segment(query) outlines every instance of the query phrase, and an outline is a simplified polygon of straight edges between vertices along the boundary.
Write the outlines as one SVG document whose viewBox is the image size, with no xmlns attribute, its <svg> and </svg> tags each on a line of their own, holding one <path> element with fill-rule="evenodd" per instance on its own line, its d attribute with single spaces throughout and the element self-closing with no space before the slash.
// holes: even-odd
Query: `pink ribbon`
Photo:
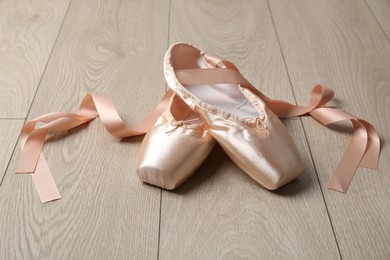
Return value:
<svg viewBox="0 0 390 260">
<path fill-rule="evenodd" d="M 307 106 L 297 106 L 284 101 L 270 99 L 255 88 L 245 79 L 231 63 L 223 61 L 227 68 L 223 69 L 198 69 L 177 71 L 176 77 L 184 84 L 195 84 L 238 83 L 246 87 L 263 99 L 269 107 L 278 117 L 288 117 L 310 115 L 324 125 L 330 124 L 345 120 L 351 120 L 353 127 L 352 139 L 331 180 L 328 188 L 341 192 L 346 192 L 358 167 L 364 167 L 377 169 L 380 151 L 380 140 L 375 128 L 367 122 L 339 109 L 324 107 L 333 97 L 333 90 L 317 84 L 313 89 Z M 42 203 L 59 199 L 61 198 L 58 190 L 46 161 L 41 151 L 49 131 L 66 131 L 86 123 L 99 116 L 104 126 L 114 137 L 121 138 L 142 135 L 149 131 L 159 117 L 166 109 L 173 92 L 169 90 L 155 109 L 147 119 L 134 128 L 129 128 L 124 124 L 112 103 L 108 98 L 94 94 L 87 94 L 83 100 L 77 113 L 52 113 L 44 115 L 29 121 L 22 128 L 20 136 L 22 149 L 20 158 L 16 168 L 16 173 L 30 173 Z M 38 122 L 44 125 L 37 127 Z"/>
<path fill-rule="evenodd" d="M 324 125 L 327 125 L 345 120 L 351 120 L 353 127 L 353 133 L 352 138 L 344 154 L 344 155 L 336 169 L 328 186 L 329 189 L 335 190 L 341 192 L 346 193 L 356 171 L 358 167 L 362 167 L 374 169 L 378 168 L 380 149 L 380 139 L 375 129 L 371 124 L 348 113 L 339 109 L 322 107 L 324 108 L 313 109 L 309 114 Z"/>
<path fill-rule="evenodd" d="M 20 159 L 16 167 L 16 173 L 31 173 L 38 194 L 42 203 L 59 199 L 61 198 L 58 190 L 46 161 L 41 151 L 49 131 L 66 131 L 86 123 L 92 120 L 99 115 L 105 128 L 114 136 L 118 138 L 122 138 L 141 135 L 145 134 L 154 124 L 158 118 L 166 109 L 173 93 L 170 89 L 164 96 L 159 104 L 147 119 L 137 126 L 133 128 L 129 128 L 124 124 L 111 101 L 108 98 L 94 94 L 87 94 L 84 98 L 77 113 L 52 113 L 44 115 L 29 121 L 22 127 L 20 137 L 22 150 Z M 44 123 L 43 126 L 37 127 L 37 123 Z"/>
<path fill-rule="evenodd" d="M 293 117 L 310 115 L 325 126 L 345 120 L 351 120 L 353 127 L 353 133 L 352 138 L 342 159 L 336 169 L 328 186 L 328 188 L 339 192 L 346 193 L 354 175 L 358 167 L 363 167 L 377 169 L 379 160 L 380 150 L 380 139 L 374 127 L 368 122 L 339 109 L 325 107 L 326 104 L 333 98 L 334 94 L 333 90 L 318 84 L 313 88 L 307 106 L 297 106 L 281 100 L 272 100 L 258 90 L 242 76 L 236 67 L 231 62 L 213 57 L 205 55 L 205 60 L 216 66 L 223 64 L 226 68 L 190 69 L 176 71 L 176 77 L 182 84 L 187 85 L 217 84 L 222 83 L 232 83 L 239 84 L 250 90 L 262 99 L 273 112 L 280 118 Z"/>
</svg>

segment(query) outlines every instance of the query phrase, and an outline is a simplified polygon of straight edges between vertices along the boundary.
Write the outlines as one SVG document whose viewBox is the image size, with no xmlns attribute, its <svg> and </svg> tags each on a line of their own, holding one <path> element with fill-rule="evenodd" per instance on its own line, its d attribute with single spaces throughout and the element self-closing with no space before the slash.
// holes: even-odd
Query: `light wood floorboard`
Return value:
<svg viewBox="0 0 390 260">
<path fill-rule="evenodd" d="M 228 259 L 249 258 L 278 259 L 285 258 L 308 259 L 338 259 L 339 255 L 318 182 L 310 157 L 300 120 L 292 120 L 288 124 L 296 139 L 305 158 L 306 170 L 298 180 L 277 192 L 269 192 L 257 184 L 230 161 L 220 148 L 215 149 L 210 157 L 188 182 L 175 192 L 163 191 L 161 219 L 160 259 Z M 243 2 L 231 1 L 172 1 L 171 12 L 170 42 L 189 41 L 201 47 L 210 54 L 228 59 L 236 63 L 242 71 L 244 75 L 263 91 L 273 97 L 294 101 L 266 1 L 247 1 Z"/>
<path fill-rule="evenodd" d="M 23 124 L 23 120 L 10 120 L 0 119 L 0 159 L 1 157 L 0 164 L 0 186 L 5 172 L 10 160 L 18 137 L 20 128 Z"/>
<path fill-rule="evenodd" d="M 158 250 L 160 202 L 160 189 L 141 184 L 135 173 L 135 160 L 141 138 L 119 141 L 110 136 L 97 119 L 88 126 L 73 130 L 66 137 L 58 135 L 45 146 L 44 152 L 63 198 L 53 203 L 41 204 L 32 185 L 30 176 L 15 176 L 13 172 L 17 156 L 12 161 L 0 190 L 0 207 L 3 211 L 0 229 L 1 236 L 0 259 L 156 259 Z M 70 8 L 30 113 L 29 118 L 53 111 L 75 111 L 87 91 L 110 96 L 126 122 L 133 125 L 151 112 L 166 89 L 162 69 L 162 58 L 167 47 L 168 23 L 168 1 L 118 1 L 74 0 Z"/>
<path fill-rule="evenodd" d="M 382 27 L 384 32 L 387 36 L 387 37 L 390 41 L 390 1 L 386 0 L 366 0 L 367 3 L 369 7 L 373 13 L 381 27 Z"/>
<path fill-rule="evenodd" d="M 342 127 L 335 128 L 339 131 L 332 131 L 307 118 L 304 121 L 305 129 L 331 217 L 343 259 L 390 259 L 390 253 L 390 209 L 389 204 L 390 194 L 389 189 L 390 181 L 389 168 L 390 164 L 389 151 L 389 141 L 390 117 L 388 113 L 390 101 L 390 45 L 364 1 L 298 1 L 279 1 L 270 2 L 294 92 L 300 102 L 304 102 L 309 88 L 315 83 L 320 82 L 335 89 L 336 99 L 335 105 L 368 120 L 375 125 L 381 136 L 383 145 L 379 171 L 359 169 L 346 195 L 327 190 L 326 186 L 350 139 L 350 134 L 343 134 Z"/>
<path fill-rule="evenodd" d="M 0 113 L 0 118 L 25 118 L 32 101 L 48 60 L 58 34 L 70 0 L 44 0 L 40 1 L 22 0 L 6 0 L 0 2 L 0 102 L 1 106 Z"/>
<path fill-rule="evenodd" d="M 12 1 L 0 0 L 0 186 L 0 259 L 321 259 L 390 259 L 390 174 L 390 113 L 390 3 L 385 0 L 301 0 L 195 1 L 181 0 L 122 1 L 118 0 Z M 383 145 L 379 170 L 359 169 L 346 195 L 325 189 L 351 137 L 350 125 L 344 124 L 328 129 L 310 118 L 286 120 L 286 124 L 296 140 L 306 166 L 304 173 L 295 181 L 273 193 L 263 189 L 231 162 L 218 145 L 207 160 L 184 185 L 173 192 L 142 184 L 136 176 L 135 163 L 142 137 L 120 141 L 109 135 L 98 119 L 67 134 L 55 134 L 45 145 L 44 152 L 63 199 L 41 205 L 30 176 L 13 174 L 20 152 L 17 136 L 25 118 L 30 119 L 52 111 L 75 112 L 85 94 L 92 91 L 110 97 L 127 125 L 134 125 L 150 113 L 166 89 L 162 67 L 163 56 L 169 44 L 177 41 L 192 42 L 210 54 L 231 60 L 239 67 L 243 75 L 269 97 L 305 104 L 310 90 L 316 82 L 335 88 L 336 98 L 331 104 L 368 120 L 378 129 Z"/>
</svg>

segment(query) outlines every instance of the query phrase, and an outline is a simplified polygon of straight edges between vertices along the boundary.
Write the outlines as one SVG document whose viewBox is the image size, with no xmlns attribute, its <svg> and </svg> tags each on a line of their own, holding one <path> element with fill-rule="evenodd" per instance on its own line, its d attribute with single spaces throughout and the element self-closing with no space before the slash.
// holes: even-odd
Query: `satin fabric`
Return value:
<svg viewBox="0 0 390 260">
<path fill-rule="evenodd" d="M 22 128 L 20 136 L 21 155 L 16 168 L 16 173 L 30 173 L 42 203 L 62 198 L 60 194 L 44 157 L 41 152 L 47 135 L 52 131 L 66 131 L 90 121 L 100 116 L 103 124 L 111 134 L 118 138 L 123 138 L 140 135 L 150 132 L 142 146 L 137 164 L 141 171 L 137 172 L 143 181 L 159 186 L 169 188 L 177 186 L 192 174 L 192 170 L 206 157 L 213 142 L 209 130 L 200 124 L 193 129 L 170 113 L 163 114 L 169 107 L 173 92 L 169 89 L 156 108 L 146 120 L 134 128 L 128 128 L 120 118 L 112 103 L 108 98 L 94 94 L 87 94 L 84 99 L 77 113 L 50 113 L 28 121 Z M 190 44 L 180 43 L 171 46 L 166 55 L 165 62 L 173 47 L 177 45 L 184 45 L 193 49 L 193 55 L 197 56 L 201 55 L 208 64 L 210 69 L 201 69 L 195 68 L 183 70 L 171 71 L 165 69 L 166 79 L 170 86 L 184 82 L 188 84 L 200 83 L 204 84 L 227 83 L 236 83 L 248 90 L 261 100 L 278 117 L 285 117 L 310 115 L 321 123 L 327 125 L 345 120 L 351 120 L 354 129 L 351 141 L 333 176 L 328 188 L 345 193 L 358 167 L 378 168 L 380 149 L 380 140 L 375 128 L 368 122 L 339 109 L 326 107 L 326 103 L 332 99 L 334 94 L 332 90 L 317 84 L 313 89 L 307 106 L 298 106 L 279 100 L 273 100 L 267 97 L 250 84 L 239 72 L 235 65 L 229 61 L 209 56 Z M 175 89 L 191 108 L 201 114 L 213 127 L 214 136 L 220 141 L 229 139 L 220 134 L 227 129 L 235 129 L 245 137 L 255 133 L 262 138 L 269 136 L 281 136 L 288 147 L 292 147 L 288 137 L 276 133 L 285 127 L 268 118 L 274 118 L 268 109 L 264 109 L 264 119 L 259 113 L 259 118 L 251 122 L 245 122 L 233 121 L 227 125 L 218 118 L 213 118 L 215 114 L 205 114 L 197 105 L 196 99 L 189 98 L 186 91 L 181 88 Z M 180 166 L 164 166 L 167 157 L 160 157 L 156 156 L 158 149 L 161 145 L 166 145 L 170 152 L 185 149 L 181 160 L 176 160 L 176 165 L 182 161 L 190 170 L 184 174 L 180 170 L 178 174 L 171 169 L 180 169 Z M 143 165 L 148 167 L 154 164 L 170 170 L 173 174 L 164 180 L 153 181 L 151 177 L 143 177 L 142 170 Z M 273 184 L 282 185 L 288 182 L 289 178 L 275 178 L 275 173 L 269 175 L 265 174 L 263 179 L 256 180 L 271 189 Z M 250 174 L 251 163 L 246 163 L 238 157 L 234 161 Z M 229 141 L 224 144 L 227 154 L 237 154 L 236 150 L 229 147 Z M 246 141 L 244 146 L 255 141 L 251 139 L 240 138 L 239 141 Z M 186 138 L 194 138 L 186 151 Z M 186 66 L 187 59 L 180 59 L 181 64 Z M 295 170 L 291 170 L 291 178 L 295 178 Z M 199 156 L 190 157 L 192 151 Z M 277 157 L 272 156 L 267 160 L 272 161 Z M 284 170 L 275 168 L 279 173 Z M 196 144 L 203 141 L 208 144 Z M 242 144 L 235 144 L 234 147 L 238 147 Z M 172 140 L 166 137 L 172 135 Z M 232 139 L 232 144 L 238 141 Z M 169 124 L 172 128 L 167 131 Z M 267 150 L 265 144 L 264 148 L 258 148 Z M 169 63 L 164 62 L 164 67 Z M 286 146 L 282 144 L 276 147 Z M 252 173 L 253 178 L 257 177 Z"/>
<path fill-rule="evenodd" d="M 207 119 L 211 133 L 226 153 L 241 169 L 262 186 L 270 190 L 275 190 L 292 181 L 302 173 L 304 166 L 298 150 L 291 136 L 286 128 L 280 120 L 271 110 L 267 108 L 262 100 L 253 96 L 252 101 L 258 110 L 260 117 L 249 119 L 244 123 L 234 120 L 228 120 L 219 114 L 209 113 L 198 107 L 194 108 Z M 243 89 L 243 92 L 250 91 Z M 246 95 L 251 95 L 251 93 L 246 93 Z"/>
<path fill-rule="evenodd" d="M 179 186 L 191 176 L 194 172 L 203 162 L 211 151 L 215 143 L 215 139 L 211 135 L 207 127 L 203 122 L 199 124 L 191 122 L 194 120 L 185 120 L 188 108 L 177 96 L 173 96 L 170 104 L 167 110 L 157 121 L 153 128 L 145 136 L 139 153 L 137 157 L 137 174 L 142 181 L 165 189 L 172 190 Z"/>
<path fill-rule="evenodd" d="M 380 149 L 380 139 L 374 127 L 368 122 L 339 109 L 325 107 L 327 103 L 335 96 L 333 90 L 318 84 L 313 89 L 307 106 L 297 106 L 284 101 L 270 99 L 259 91 L 240 74 L 236 66 L 229 61 L 207 55 L 194 45 L 187 43 L 174 43 L 168 50 L 165 57 L 164 67 L 165 75 L 167 82 L 172 89 L 185 100 L 188 105 L 194 109 L 207 107 L 204 103 L 195 96 L 188 92 L 183 85 L 194 85 L 228 83 L 236 83 L 251 91 L 257 96 L 262 99 L 267 106 L 279 117 L 291 117 L 309 115 L 323 124 L 327 125 L 345 120 L 351 120 L 353 127 L 353 135 L 350 143 L 344 155 L 336 169 L 327 188 L 346 193 L 354 175 L 358 167 L 363 167 L 377 169 L 379 161 Z M 210 63 L 210 68 L 219 64 L 219 68 L 198 69 L 191 60 L 199 58 L 197 57 L 202 57 L 206 63 Z M 174 68 L 172 63 L 175 63 L 176 68 Z"/>
<path fill-rule="evenodd" d="M 129 128 L 124 124 L 111 101 L 108 98 L 94 94 L 87 94 L 83 100 L 77 113 L 64 113 L 60 112 L 47 114 L 29 121 L 22 127 L 20 137 L 20 143 L 22 148 L 20 157 L 16 167 L 16 173 L 27 173 L 31 175 L 38 194 L 42 203 L 60 199 L 61 197 L 51 172 L 43 155 L 41 152 L 47 135 L 51 131 L 58 131 L 63 132 L 88 122 L 99 116 L 107 130 L 115 137 L 120 138 L 143 135 L 154 125 L 156 121 L 167 108 L 173 92 L 168 90 L 160 102 L 148 118 L 134 128 Z M 38 127 L 38 123 L 44 124 Z"/>
<path fill-rule="evenodd" d="M 183 85 L 198 85 L 201 89 L 203 84 L 231 83 L 220 73 L 226 70 L 222 68 L 210 69 L 194 69 L 197 61 L 202 55 L 201 51 L 189 45 L 183 44 L 178 44 L 172 46 L 167 52 L 165 59 L 165 77 L 171 89 L 179 96 L 205 120 L 210 128 L 210 132 L 230 158 L 246 173 L 257 182 L 267 189 L 274 190 L 295 179 L 303 171 L 304 166 L 297 148 L 291 136 L 278 117 L 267 107 L 263 101 L 249 90 L 242 88 L 238 85 L 232 86 L 240 89 L 249 102 L 256 108 L 258 116 L 251 118 L 242 118 L 205 102 L 193 94 Z M 209 73 L 203 77 L 199 72 Z M 228 87 L 225 91 L 232 91 Z M 210 80 L 205 82 L 205 78 Z M 180 73 L 184 71 L 189 73 Z"/>
</svg>

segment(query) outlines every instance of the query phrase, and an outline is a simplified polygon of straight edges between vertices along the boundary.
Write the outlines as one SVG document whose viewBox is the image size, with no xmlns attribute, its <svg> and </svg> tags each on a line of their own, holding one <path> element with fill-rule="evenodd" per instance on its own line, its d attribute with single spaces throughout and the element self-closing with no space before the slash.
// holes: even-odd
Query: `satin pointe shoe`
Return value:
<svg viewBox="0 0 390 260">
<path fill-rule="evenodd" d="M 165 56 L 164 63 L 164 72 L 168 85 L 178 96 L 208 124 L 210 133 L 217 141 L 232 160 L 245 172 L 252 178 L 267 189 L 274 190 L 295 179 L 303 171 L 304 166 L 297 148 L 291 136 L 281 121 L 267 106 L 264 101 L 253 91 L 253 87 L 241 75 L 232 63 L 219 60 L 206 54 L 196 47 L 187 43 L 179 43 L 171 45 Z"/>
<path fill-rule="evenodd" d="M 156 123 L 146 135 L 142 143 L 140 151 L 137 158 L 137 173 L 139 177 L 143 182 L 170 190 L 174 189 L 186 181 L 203 162 L 211 151 L 215 143 L 215 139 L 211 135 L 206 124 L 200 119 L 199 115 L 195 113 L 177 96 L 173 95 L 167 109 L 159 118 Z"/>
</svg>

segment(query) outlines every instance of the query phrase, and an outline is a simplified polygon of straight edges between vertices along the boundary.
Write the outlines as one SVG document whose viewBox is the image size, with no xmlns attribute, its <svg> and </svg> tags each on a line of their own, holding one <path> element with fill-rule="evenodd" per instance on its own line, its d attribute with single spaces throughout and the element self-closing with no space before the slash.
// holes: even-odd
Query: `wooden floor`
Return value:
<svg viewBox="0 0 390 260">
<path fill-rule="evenodd" d="M 207 1 L 173 0 L 137 1 L 103 0 L 0 0 L 0 259 L 317 259 L 390 259 L 390 31 L 390 0 L 296 0 Z M 142 138 L 120 141 L 110 136 L 98 120 L 47 143 L 44 152 L 64 199 L 41 205 L 30 176 L 13 174 L 20 151 L 17 135 L 23 123 L 42 114 L 57 111 L 75 112 L 84 95 L 89 91 L 110 97 L 126 122 L 133 125 L 151 112 L 166 89 L 162 68 L 163 56 L 169 44 L 178 41 L 192 42 L 211 54 L 233 60 L 252 83 L 270 97 L 304 104 L 314 83 L 321 83 L 334 89 L 336 93 L 334 105 L 366 119 L 376 126 L 383 143 L 379 170 L 359 169 L 346 196 L 325 188 L 352 135 L 337 128 L 328 129 L 309 118 L 285 121 L 301 151 L 307 169 L 297 180 L 275 192 L 265 190 L 248 177 L 217 147 L 191 179 L 178 189 L 172 192 L 142 184 L 135 174 L 135 162 Z"/>
</svg>

